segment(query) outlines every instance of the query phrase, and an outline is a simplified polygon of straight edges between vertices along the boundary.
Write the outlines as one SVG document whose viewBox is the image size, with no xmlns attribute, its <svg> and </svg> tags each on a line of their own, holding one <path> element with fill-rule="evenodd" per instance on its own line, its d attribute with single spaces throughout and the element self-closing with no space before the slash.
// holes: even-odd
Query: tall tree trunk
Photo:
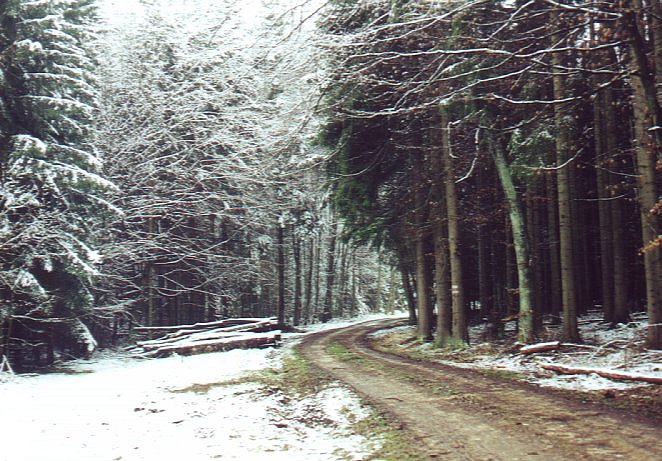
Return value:
<svg viewBox="0 0 662 461">
<path fill-rule="evenodd" d="M 330 229 L 327 257 L 326 280 L 326 286 L 323 310 L 319 319 L 323 322 L 327 322 L 331 320 L 333 316 L 333 303 L 335 280 L 335 259 L 337 236 L 337 222 L 334 221 Z"/>
<path fill-rule="evenodd" d="M 435 281 L 434 285 L 437 309 L 437 319 L 435 343 L 441 347 L 447 345 L 452 335 L 452 306 L 450 280 L 449 253 L 447 230 L 447 210 L 445 202 L 443 156 L 448 154 L 444 150 L 443 129 L 441 125 L 431 130 L 432 142 L 433 146 L 439 146 L 432 150 L 430 161 L 431 178 L 430 203 L 430 217 L 434 247 L 434 254 L 435 268 L 434 275 Z"/>
<path fill-rule="evenodd" d="M 653 51 L 655 67 L 655 77 L 657 92 L 657 97 L 658 107 L 662 102 L 662 2 L 656 0 L 652 0 L 652 13 L 649 17 L 650 21 L 650 29 L 653 34 Z"/>
<path fill-rule="evenodd" d="M 358 273 L 356 261 L 356 252 L 352 250 L 351 255 L 351 291 L 350 310 L 350 314 L 352 317 L 358 314 L 359 303 L 358 294 Z"/>
<path fill-rule="evenodd" d="M 601 298 L 604 320 L 608 322 L 612 321 L 614 313 L 614 291 L 613 278 L 614 268 L 613 255 L 611 251 L 612 235 L 612 212 L 610 174 L 607 170 L 609 163 L 610 154 L 606 148 L 604 115 L 608 109 L 605 104 L 604 90 L 600 90 L 596 95 L 593 107 L 593 117 L 595 152 L 596 163 L 595 167 L 599 201 L 598 208 L 600 235 Z M 596 86 L 602 82 L 595 81 Z M 621 227 L 619 222 L 616 227 Z"/>
<path fill-rule="evenodd" d="M 623 12 L 623 27 L 630 41 L 630 68 L 633 75 L 631 81 L 633 96 L 634 126 L 634 142 L 637 170 L 637 181 L 641 221 L 646 285 L 647 305 L 649 320 L 647 335 L 647 346 L 656 349 L 662 349 L 662 234 L 660 203 L 656 182 L 656 164 L 661 160 L 659 152 L 662 146 L 662 132 L 660 128 L 660 107 L 655 86 L 657 78 L 645 54 L 646 48 L 643 32 L 639 29 L 641 20 L 637 15 L 641 8 L 639 1 L 626 2 L 631 7 Z M 653 52 L 658 57 L 659 49 Z"/>
<path fill-rule="evenodd" d="M 301 255 L 301 240 L 296 235 L 296 233 L 293 228 L 292 233 L 293 256 L 294 264 L 294 277 L 293 310 L 293 325 L 297 326 L 301 323 L 302 299 L 302 278 Z"/>
<path fill-rule="evenodd" d="M 383 270 L 381 261 L 382 259 L 382 247 L 380 246 L 378 250 L 377 257 L 377 272 L 376 289 L 376 293 L 375 308 L 377 312 L 383 312 Z"/>
<path fill-rule="evenodd" d="M 644 101 L 644 92 L 641 84 L 636 77 L 632 78 L 635 134 L 635 150 L 637 170 L 637 181 L 642 232 L 647 301 L 647 309 L 649 317 L 649 325 L 647 337 L 647 346 L 653 348 L 662 350 L 662 294 L 662 245 L 652 243 L 660 240 L 660 212 L 654 210 L 658 203 L 658 193 L 656 189 L 656 151 L 652 137 L 648 130 L 651 126 Z"/>
<path fill-rule="evenodd" d="M 389 295 L 387 313 L 393 314 L 395 310 L 397 299 L 397 294 L 396 271 L 395 267 L 390 266 L 389 271 Z"/>
<path fill-rule="evenodd" d="M 348 283 L 347 268 L 347 245 L 343 243 L 337 246 L 337 258 L 339 270 L 338 276 L 336 280 L 335 298 L 340 301 L 336 303 L 335 315 L 342 317 L 345 313 L 345 309 L 347 297 L 347 287 Z"/>
<path fill-rule="evenodd" d="M 427 190 L 423 174 L 424 162 L 419 152 L 411 155 L 414 171 L 414 181 L 413 185 L 415 198 L 416 252 L 416 289 L 418 313 L 418 336 L 425 341 L 433 340 L 432 331 L 432 306 L 430 296 L 431 281 L 429 277 L 429 268 L 426 253 L 426 244 L 429 237 L 428 207 L 426 202 Z"/>
<path fill-rule="evenodd" d="M 561 292 L 561 279 L 559 237 L 557 188 L 556 185 L 556 171 L 550 169 L 545 176 L 545 181 L 547 200 L 547 238 L 549 259 L 548 272 L 548 282 L 549 312 L 552 324 L 559 324 L 561 320 L 562 301 Z"/>
<path fill-rule="evenodd" d="M 450 260 L 452 316 L 452 329 L 451 340 L 459 344 L 469 343 L 467 315 L 465 303 L 462 262 L 460 252 L 460 219 L 458 211 L 458 203 L 455 184 L 455 176 L 453 171 L 450 126 L 447 112 L 442 107 L 440 111 L 442 132 L 442 163 L 443 167 L 447 213 L 448 241 Z"/>
<path fill-rule="evenodd" d="M 527 233 L 531 248 L 531 264 L 530 262 L 531 273 L 533 313 L 534 330 L 536 334 L 541 331 L 543 324 L 543 313 L 545 309 L 544 282 L 544 268 L 542 262 L 544 261 L 541 250 L 541 230 L 545 225 L 541 204 L 541 178 L 538 176 L 531 179 L 527 188 L 528 206 Z"/>
<path fill-rule="evenodd" d="M 481 314 L 482 318 L 488 319 L 492 308 L 493 302 L 491 290 L 492 284 L 491 276 L 492 274 L 492 262 L 490 256 L 490 225 L 483 223 L 478 227 L 478 268 L 479 290 L 479 298 Z"/>
<path fill-rule="evenodd" d="M 277 314 L 278 324 L 281 328 L 285 326 L 285 268 L 284 229 L 282 223 L 277 223 L 277 261 L 276 265 L 278 285 L 277 306 Z"/>
<path fill-rule="evenodd" d="M 145 321 L 147 326 L 153 326 L 156 310 L 156 295 L 158 287 L 158 280 L 153 260 L 145 262 L 145 279 L 147 295 L 147 305 Z M 148 217 L 147 220 L 147 233 L 148 239 L 152 239 L 156 233 L 156 218 Z M 150 340 L 153 333 L 149 333 Z"/>
<path fill-rule="evenodd" d="M 308 248 L 306 268 L 305 289 L 305 300 L 303 308 L 303 319 L 306 324 L 310 322 L 311 314 L 311 305 L 313 297 L 313 281 L 315 262 L 315 243 L 314 239 L 308 239 Z"/>
<path fill-rule="evenodd" d="M 314 291 L 314 302 L 312 306 L 312 316 L 316 316 L 319 311 L 320 305 L 320 299 L 322 288 L 322 254 L 323 250 L 322 245 L 322 235 L 320 232 L 317 236 L 314 269 L 315 279 L 314 277 L 315 282 L 313 283 Z"/>
<path fill-rule="evenodd" d="M 532 295 L 530 261 L 531 261 L 530 248 L 520 201 L 500 141 L 488 134 L 488 143 L 507 203 L 513 239 L 517 269 L 519 301 L 518 320 L 518 340 L 525 342 L 532 342 L 536 336 L 534 321 L 534 307 L 532 303 Z"/>
<path fill-rule="evenodd" d="M 557 130 L 556 141 L 556 159 L 559 166 L 557 173 L 557 186 L 559 217 L 559 233 L 562 301 L 563 305 L 562 332 L 564 340 L 573 342 L 580 341 L 577 323 L 577 312 L 575 286 L 575 270 L 573 250 L 571 182 L 570 139 L 569 114 L 567 108 L 561 104 L 554 104 L 554 110 L 555 122 Z M 564 77 L 562 73 L 563 61 L 560 53 L 552 53 L 553 75 L 553 92 L 555 100 L 564 99 L 568 96 Z M 561 35 L 557 32 L 552 35 L 553 44 L 558 44 L 562 42 Z M 554 27 L 562 27 L 558 14 L 553 14 Z"/>
<path fill-rule="evenodd" d="M 617 157 L 619 146 L 616 138 L 617 128 L 613 90 L 610 86 L 603 90 L 602 99 L 604 106 L 604 118 L 605 126 L 604 147 L 609 158 L 616 161 L 610 162 L 613 173 L 609 173 L 607 183 L 610 187 L 610 195 L 609 206 L 611 226 L 608 234 L 611 238 L 611 261 L 612 275 L 610 280 L 613 298 L 610 322 L 615 323 L 626 323 L 629 319 L 630 313 L 628 303 L 628 287 L 625 246 L 625 239 L 623 221 L 623 213 L 624 199 L 617 197 L 625 191 L 615 186 L 620 182 L 617 176 L 621 171 L 620 161 Z"/>
<path fill-rule="evenodd" d="M 401 275 L 401 278 L 407 304 L 409 315 L 409 319 L 408 323 L 411 325 L 417 325 L 418 321 L 416 310 L 416 303 L 415 296 L 410 274 L 411 274 L 408 262 L 409 258 L 406 257 L 407 252 L 406 248 L 399 248 L 398 255 L 399 271 Z"/>
</svg>

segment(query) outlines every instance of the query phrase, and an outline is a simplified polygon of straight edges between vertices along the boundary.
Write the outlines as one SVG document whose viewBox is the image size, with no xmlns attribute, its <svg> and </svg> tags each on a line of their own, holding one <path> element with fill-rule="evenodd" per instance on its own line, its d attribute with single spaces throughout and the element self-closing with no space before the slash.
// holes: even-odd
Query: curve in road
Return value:
<svg viewBox="0 0 662 461">
<path fill-rule="evenodd" d="M 332 377 L 347 384 L 370 403 L 400 421 L 428 450 L 431 458 L 449 460 L 600 460 L 660 460 L 662 431 L 655 422 L 554 393 L 525 383 L 519 384 L 467 370 L 432 362 L 419 361 L 371 349 L 367 337 L 370 333 L 398 324 L 392 320 L 379 320 L 310 335 L 298 346 L 305 357 Z M 334 346 L 347 352 L 343 354 L 333 353 Z"/>
</svg>

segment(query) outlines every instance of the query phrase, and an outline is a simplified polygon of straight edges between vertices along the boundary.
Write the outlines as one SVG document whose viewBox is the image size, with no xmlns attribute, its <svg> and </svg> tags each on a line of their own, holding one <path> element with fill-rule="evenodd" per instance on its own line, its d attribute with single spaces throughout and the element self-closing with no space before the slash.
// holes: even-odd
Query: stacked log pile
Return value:
<svg viewBox="0 0 662 461">
<path fill-rule="evenodd" d="M 223 351 L 240 348 L 259 348 L 279 345 L 281 335 L 276 318 L 239 318 L 187 325 L 152 327 L 138 327 L 133 330 L 140 334 L 150 335 L 161 334 L 160 338 L 139 341 L 128 350 L 137 356 L 150 358 L 165 357 L 173 354 L 190 355 L 210 352 Z"/>
</svg>

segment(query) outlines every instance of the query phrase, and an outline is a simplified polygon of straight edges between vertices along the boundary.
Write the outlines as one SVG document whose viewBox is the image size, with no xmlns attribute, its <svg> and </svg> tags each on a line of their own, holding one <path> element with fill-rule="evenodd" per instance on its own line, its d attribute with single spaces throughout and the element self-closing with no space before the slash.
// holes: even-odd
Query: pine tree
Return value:
<svg viewBox="0 0 662 461">
<path fill-rule="evenodd" d="M 0 191 L 0 299 L 6 347 L 10 337 L 17 336 L 28 341 L 47 342 L 46 354 L 52 359 L 54 347 L 72 349 L 73 353 L 85 355 L 94 349 L 94 341 L 79 316 L 89 313 L 93 306 L 91 283 L 97 272 L 95 266 L 100 259 L 92 238 L 100 210 L 108 209 L 102 195 L 114 186 L 100 176 L 100 160 L 89 144 L 97 100 L 93 69 L 96 61 L 90 48 L 94 38 L 95 11 L 91 0 L 59 0 L 61 1 L 6 2 L 2 11 L 3 35 L 1 110 L 0 157 L 1 186 Z M 35 330 L 43 330 L 46 337 L 36 338 Z M 33 356 L 39 358 L 40 352 L 33 349 Z"/>
</svg>

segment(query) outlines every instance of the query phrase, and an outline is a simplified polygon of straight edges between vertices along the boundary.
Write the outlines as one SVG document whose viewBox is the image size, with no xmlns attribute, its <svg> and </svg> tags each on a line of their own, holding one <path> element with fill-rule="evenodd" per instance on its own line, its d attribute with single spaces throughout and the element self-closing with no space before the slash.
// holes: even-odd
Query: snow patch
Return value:
<svg viewBox="0 0 662 461">
<path fill-rule="evenodd" d="M 295 400 L 282 391 L 250 382 L 236 384 L 247 373 L 278 366 L 289 348 L 236 350 L 184 357 L 176 356 L 162 359 L 138 360 L 118 353 L 102 352 L 93 360 L 71 361 L 63 372 L 34 376 L 4 374 L 0 382 L 0 405 L 3 415 L 0 425 L 3 440 L 0 461 L 51 461 L 128 460 L 137 461 L 172 460 L 207 461 L 211 459 L 245 460 L 262 459 L 290 461 L 296 459 L 316 461 L 361 459 L 372 450 L 373 444 L 351 431 L 351 424 L 366 417 L 367 411 L 350 391 L 340 386 L 330 386 L 318 394 Z"/>
<path fill-rule="evenodd" d="M 415 342 L 394 346 L 405 349 L 413 347 L 430 359 L 461 368 L 499 370 L 521 374 L 527 381 L 542 386 L 584 391 L 615 389 L 624 389 L 650 385 L 639 381 L 619 381 L 605 378 L 596 374 L 558 375 L 554 372 L 542 369 L 538 363 L 550 362 L 571 367 L 613 370 L 662 378 L 662 351 L 646 351 L 642 346 L 647 325 L 646 315 L 642 313 L 634 313 L 631 323 L 618 325 L 614 328 L 601 321 L 601 311 L 597 310 L 582 317 L 579 323 L 580 335 L 586 343 L 579 347 L 563 346 L 554 350 L 527 355 L 519 352 L 520 348 L 512 348 L 504 350 L 504 346 L 498 347 L 494 344 L 481 342 L 480 338 L 484 336 L 485 324 L 477 325 L 470 328 L 471 346 L 451 353 L 442 352 L 430 343 L 420 344 Z M 412 326 L 405 326 L 395 329 L 390 329 L 372 335 L 376 337 L 387 335 L 399 331 L 411 331 L 411 337 L 416 336 Z M 546 326 L 553 337 L 557 332 L 558 326 Z M 507 331 L 513 336 L 514 321 L 507 325 Z"/>
</svg>

